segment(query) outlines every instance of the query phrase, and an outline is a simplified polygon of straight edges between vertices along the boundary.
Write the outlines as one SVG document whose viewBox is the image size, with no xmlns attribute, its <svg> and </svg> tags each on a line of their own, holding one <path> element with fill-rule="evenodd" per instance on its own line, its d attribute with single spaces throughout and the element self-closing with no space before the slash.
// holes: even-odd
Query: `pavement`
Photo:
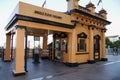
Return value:
<svg viewBox="0 0 120 80">
<path fill-rule="evenodd" d="M 13 76 L 12 71 L 13 73 L 14 65 L 14 60 L 11 62 L 3 62 L 0 58 L 0 80 L 120 80 L 120 75 L 119 77 L 120 71 L 120 55 L 115 56 L 113 55 L 107 55 L 108 60 L 107 62 L 103 62 L 101 61 L 94 64 L 82 64 L 77 67 L 70 67 L 66 66 L 63 64 L 59 62 L 53 62 L 46 59 L 42 60 L 41 59 L 39 64 L 32 64 L 33 60 L 30 58 L 27 59 L 27 68 L 28 72 L 24 75 L 18 76 Z"/>
</svg>

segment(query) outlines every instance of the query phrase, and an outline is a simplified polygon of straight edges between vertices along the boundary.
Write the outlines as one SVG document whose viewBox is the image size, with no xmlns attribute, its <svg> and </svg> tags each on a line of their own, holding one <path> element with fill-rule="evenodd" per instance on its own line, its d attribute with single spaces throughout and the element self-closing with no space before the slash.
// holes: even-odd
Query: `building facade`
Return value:
<svg viewBox="0 0 120 80">
<path fill-rule="evenodd" d="M 78 3 L 79 0 L 67 0 L 68 6 L 68 11 L 64 13 L 58 12 L 40 7 L 28 4 L 21 2 L 19 2 L 12 15 L 11 14 L 11 19 L 8 24 L 5 28 L 6 32 L 6 53 L 4 56 L 4 60 L 6 61 L 10 61 L 11 59 L 11 51 L 10 47 L 12 43 L 11 42 L 11 36 L 15 34 L 16 36 L 16 44 L 15 59 L 14 70 L 13 72 L 15 75 L 25 73 L 26 71 L 26 60 L 25 58 L 26 54 L 26 50 L 23 48 L 26 48 L 27 42 L 27 37 L 28 35 L 37 36 L 42 36 L 43 38 L 43 50 L 46 50 L 48 46 L 47 45 L 47 41 L 48 37 L 46 37 L 50 34 L 53 34 L 53 43 L 51 44 L 52 48 L 51 47 L 50 57 L 53 61 L 57 58 L 63 63 L 64 63 L 69 66 L 76 66 L 81 63 L 87 63 L 85 62 L 93 63 L 97 61 L 105 61 L 107 60 L 106 56 L 105 47 L 105 37 L 106 27 L 104 27 L 112 22 L 107 21 L 107 12 L 103 9 L 98 12 L 100 13 L 96 13 L 94 4 L 90 3 L 87 4 L 86 7 L 79 6 Z"/>
</svg>

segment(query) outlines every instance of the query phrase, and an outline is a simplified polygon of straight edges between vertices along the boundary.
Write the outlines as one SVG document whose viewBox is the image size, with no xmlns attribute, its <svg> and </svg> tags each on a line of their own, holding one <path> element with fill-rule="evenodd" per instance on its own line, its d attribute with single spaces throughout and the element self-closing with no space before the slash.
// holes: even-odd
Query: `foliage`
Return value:
<svg viewBox="0 0 120 80">
<path fill-rule="evenodd" d="M 106 37 L 106 48 L 108 48 L 108 46 L 111 48 L 115 47 L 120 48 L 120 40 L 114 41 L 116 42 L 112 42 L 109 40 L 110 39 Z"/>
<path fill-rule="evenodd" d="M 113 46 L 114 48 L 114 46 L 113 42 L 110 41 L 108 37 L 106 37 L 105 41 L 106 39 L 106 48 L 108 48 L 108 46 L 112 48 Z"/>
<path fill-rule="evenodd" d="M 120 48 L 120 40 L 116 40 L 118 41 L 112 42 L 114 43 L 114 47 Z"/>
</svg>

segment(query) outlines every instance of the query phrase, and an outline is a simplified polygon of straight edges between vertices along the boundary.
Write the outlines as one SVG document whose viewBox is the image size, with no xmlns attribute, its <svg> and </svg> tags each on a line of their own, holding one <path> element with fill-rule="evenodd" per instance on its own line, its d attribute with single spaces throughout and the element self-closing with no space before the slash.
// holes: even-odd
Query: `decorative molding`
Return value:
<svg viewBox="0 0 120 80">
<path fill-rule="evenodd" d="M 19 73 L 14 73 L 13 71 L 13 75 L 16 76 L 25 75 L 26 73 L 27 72 Z"/>
<path fill-rule="evenodd" d="M 79 38 L 87 38 L 87 35 L 83 32 L 80 33 L 76 36 Z"/>
<path fill-rule="evenodd" d="M 100 35 L 96 35 L 95 34 L 94 39 L 100 39 L 101 38 Z"/>
<path fill-rule="evenodd" d="M 78 23 L 80 22 L 76 20 L 75 20 L 71 20 L 72 23 L 74 23 L 74 28 L 77 24 Z"/>
<path fill-rule="evenodd" d="M 16 25 L 15 28 L 18 29 L 16 28 L 25 29 L 26 31 L 26 26 L 24 26 Z"/>
<path fill-rule="evenodd" d="M 4 62 L 11 62 L 11 60 L 4 60 Z"/>
<path fill-rule="evenodd" d="M 108 29 L 104 28 L 100 30 L 102 31 L 100 32 L 104 32 L 104 34 L 107 30 Z"/>
<path fill-rule="evenodd" d="M 76 27 L 73 25 L 62 23 L 57 22 L 43 19 L 39 18 L 32 17 L 18 14 L 15 14 L 14 16 L 5 28 L 5 30 L 8 30 L 19 20 L 27 21 L 39 23 L 51 25 L 61 27 L 68 28 L 72 29 Z"/>
<path fill-rule="evenodd" d="M 92 64 L 95 63 L 95 60 L 88 60 L 88 63 Z"/>
<path fill-rule="evenodd" d="M 78 67 L 79 63 L 63 63 L 67 66 L 72 67 Z"/>
<path fill-rule="evenodd" d="M 94 19 L 102 21 L 106 23 L 107 24 L 111 24 L 111 22 L 99 17 L 93 15 L 86 12 L 81 11 L 83 10 L 76 9 L 72 9 L 71 11 L 70 9 L 70 14 L 72 14 L 74 12 L 85 15 L 86 16 L 90 17 Z"/>
<path fill-rule="evenodd" d="M 67 38 L 68 37 L 66 33 L 62 32 L 60 34 L 56 33 L 53 35 L 53 38 L 57 39 L 58 38 Z"/>
<path fill-rule="evenodd" d="M 108 61 L 108 58 L 101 58 L 101 61 Z"/>
<path fill-rule="evenodd" d="M 90 29 L 94 30 L 95 26 L 93 25 L 88 25 L 88 29 L 90 30 Z"/>
</svg>

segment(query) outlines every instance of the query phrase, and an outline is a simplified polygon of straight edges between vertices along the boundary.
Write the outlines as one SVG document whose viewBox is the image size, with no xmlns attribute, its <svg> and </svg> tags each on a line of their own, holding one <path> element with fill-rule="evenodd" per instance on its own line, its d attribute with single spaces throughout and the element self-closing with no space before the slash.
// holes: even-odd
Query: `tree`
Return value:
<svg viewBox="0 0 120 80">
<path fill-rule="evenodd" d="M 106 42 L 106 48 L 108 48 L 108 46 L 112 48 L 113 46 L 114 48 L 114 43 L 110 41 L 108 37 L 105 38 Z"/>
<path fill-rule="evenodd" d="M 120 40 L 118 40 L 114 42 L 114 47 L 120 48 Z"/>
</svg>

